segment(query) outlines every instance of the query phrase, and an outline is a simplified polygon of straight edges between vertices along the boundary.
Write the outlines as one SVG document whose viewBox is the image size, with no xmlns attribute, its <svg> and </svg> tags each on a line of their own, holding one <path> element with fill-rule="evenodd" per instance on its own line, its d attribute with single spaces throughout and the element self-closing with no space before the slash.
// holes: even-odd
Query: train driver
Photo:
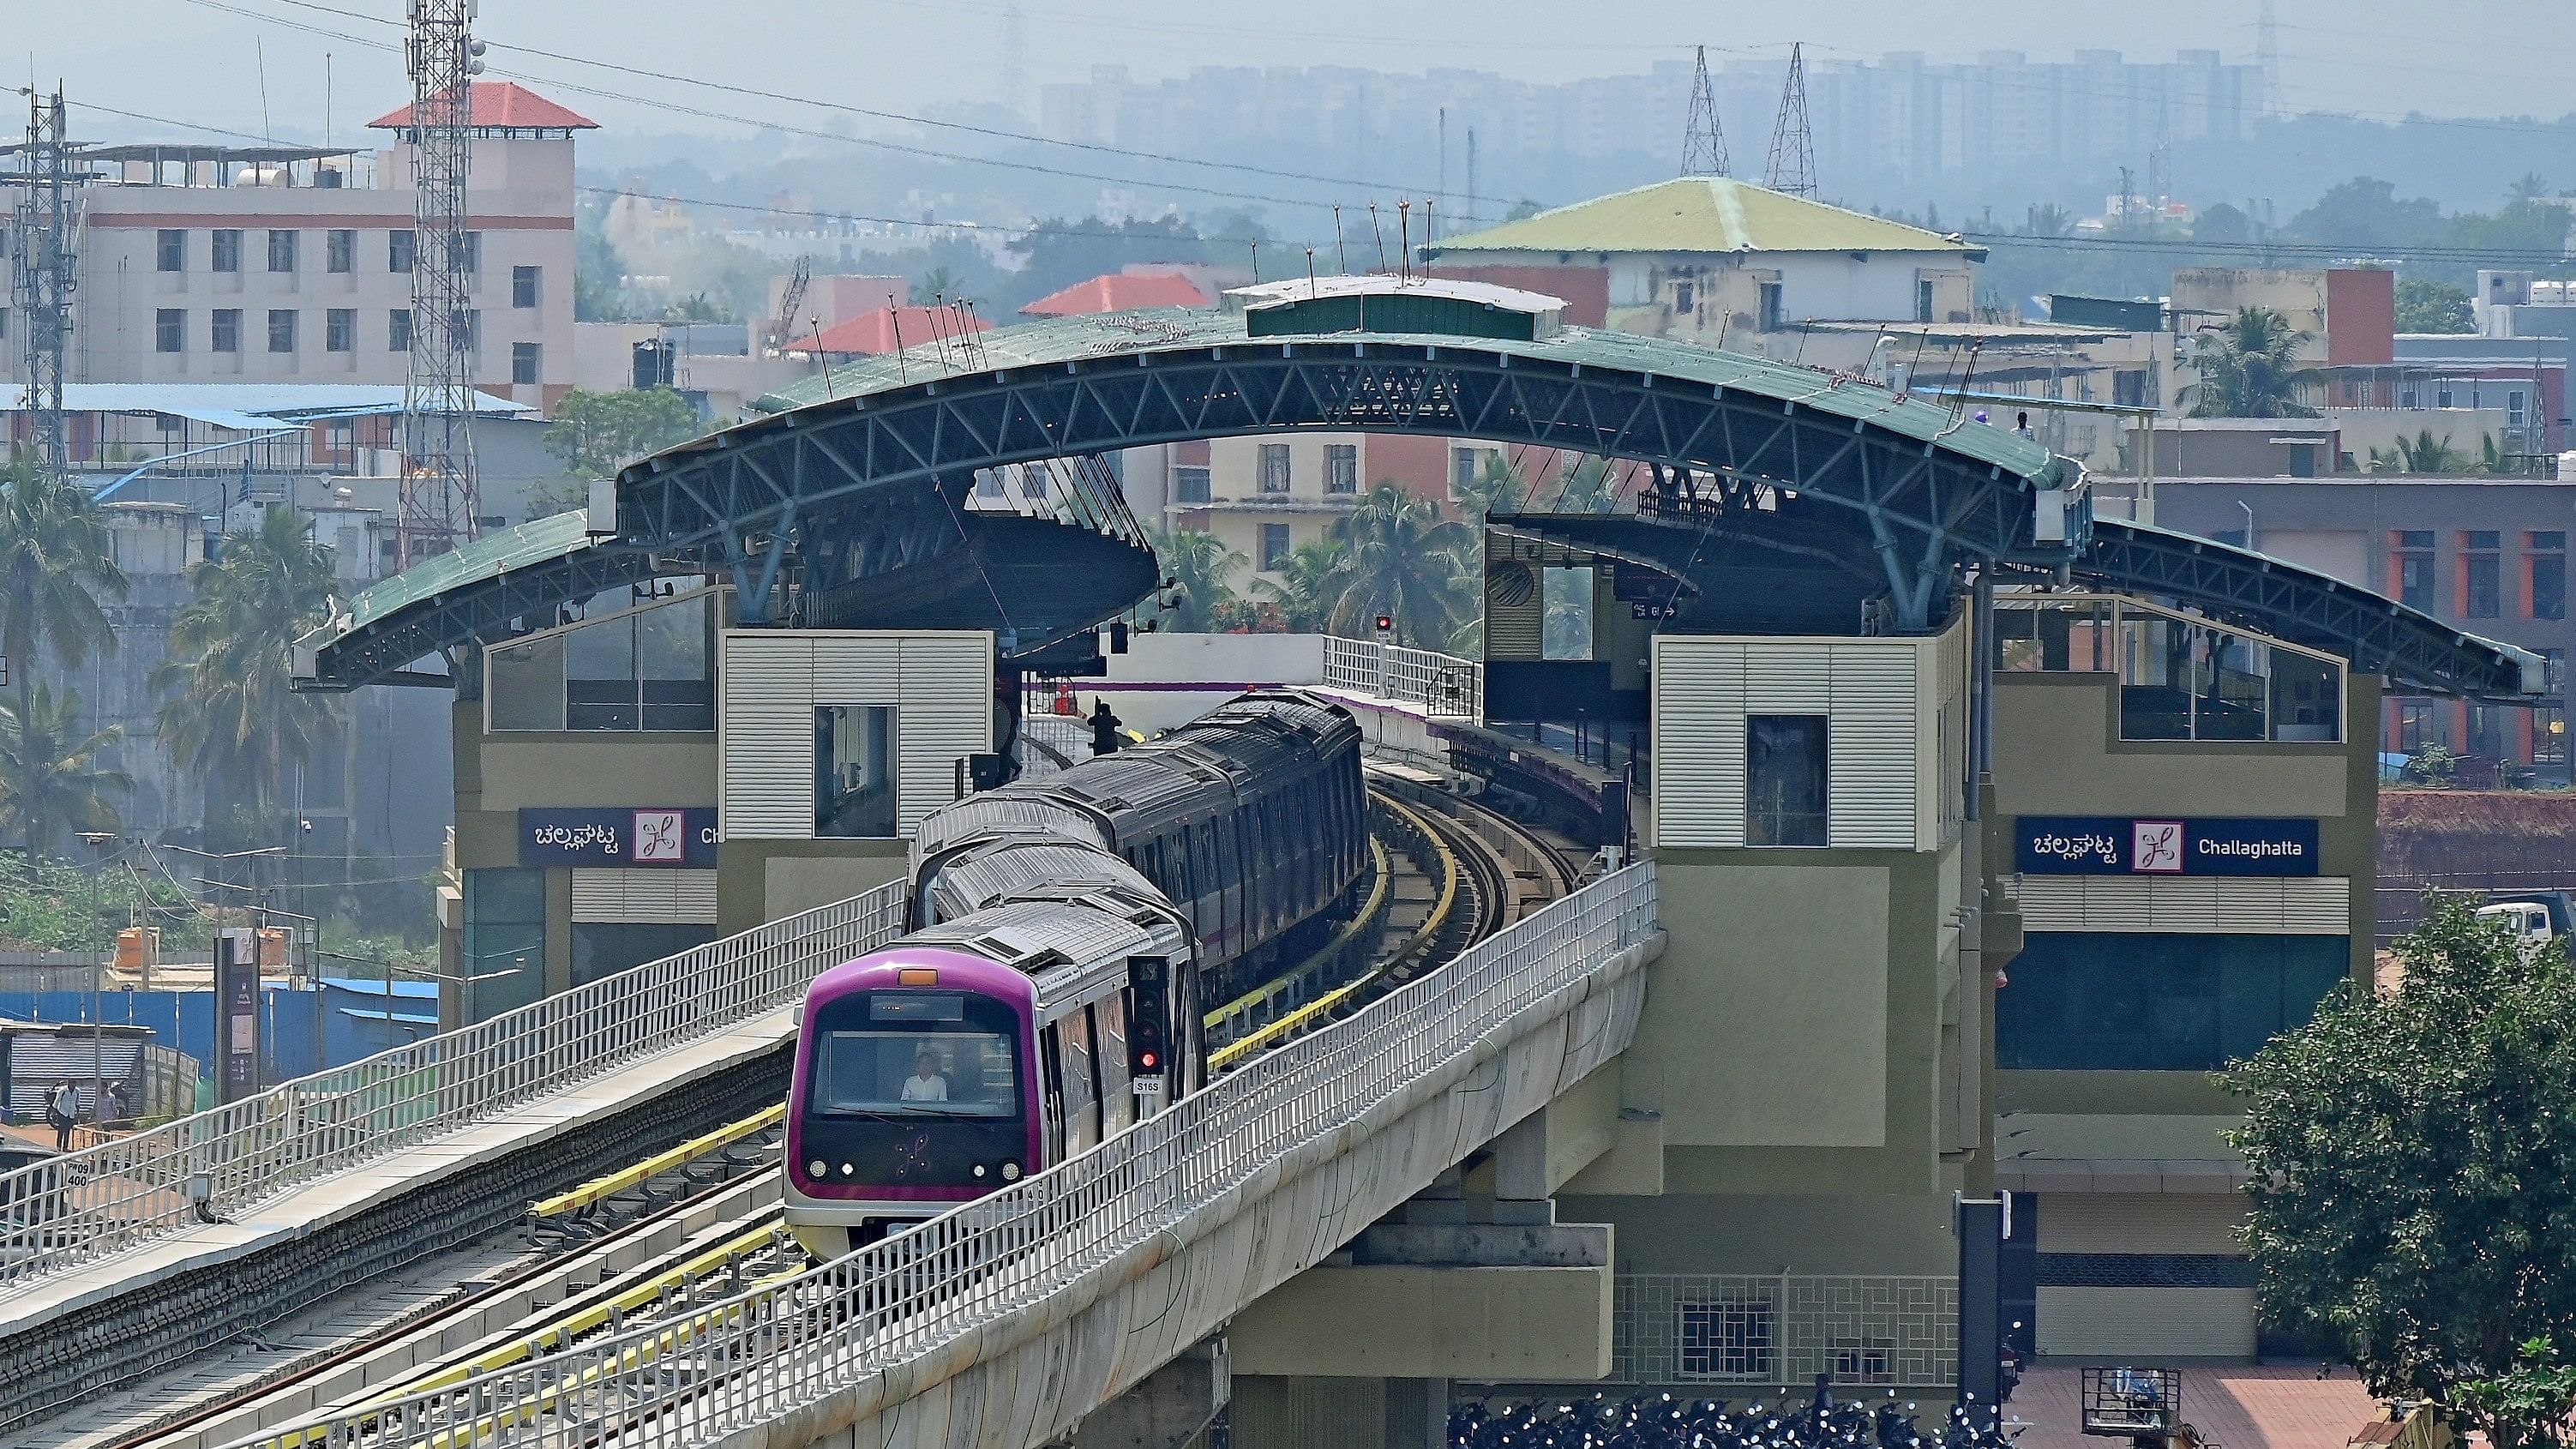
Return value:
<svg viewBox="0 0 2576 1449">
<path fill-rule="evenodd" d="M 917 1056 L 915 1074 L 903 1084 L 901 1095 L 902 1101 L 944 1102 L 949 1099 L 947 1083 L 940 1071 L 935 1053 L 924 1047 Z"/>
</svg>

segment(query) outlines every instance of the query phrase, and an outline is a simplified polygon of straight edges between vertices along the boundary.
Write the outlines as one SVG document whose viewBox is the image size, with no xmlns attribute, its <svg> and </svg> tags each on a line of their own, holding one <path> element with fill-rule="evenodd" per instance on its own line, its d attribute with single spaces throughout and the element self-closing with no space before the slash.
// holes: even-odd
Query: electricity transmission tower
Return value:
<svg viewBox="0 0 2576 1449">
<path fill-rule="evenodd" d="M 1803 46 L 1796 44 L 1793 51 L 1769 153 L 1765 185 L 1770 190 L 1805 197 L 1815 196 L 1817 186 L 1813 140 L 1809 125 L 1803 69 Z"/>
<path fill-rule="evenodd" d="M 2282 105 L 2279 68 L 2280 62 L 2277 19 L 2273 0 L 2263 0 L 2258 15 L 2258 57 L 2263 93 L 2257 112 L 2258 117 L 2269 118 L 2281 115 Z"/>
<path fill-rule="evenodd" d="M 475 0 L 410 0 L 409 69 L 414 91 L 408 136 L 413 146 L 415 203 L 410 350 L 402 421 L 405 464 L 399 495 L 397 562 L 402 569 L 454 547 L 472 534 L 480 503 L 469 417 L 473 399 L 472 269 L 466 207 L 471 121 L 471 77 L 483 69 L 482 44 L 468 33 Z"/>
<path fill-rule="evenodd" d="M 64 97 L 59 86 L 48 97 L 29 87 L 29 122 L 17 172 L 16 247 L 12 294 L 22 326 L 24 406 L 31 416 L 35 463 L 46 475 L 59 479 L 69 471 L 62 388 L 72 325 L 70 302 L 76 285 L 74 232 L 77 223 Z"/>
<path fill-rule="evenodd" d="M 1706 64 L 1705 46 L 1698 47 L 1681 168 L 1681 175 L 1726 175 L 1729 171 L 1729 158 L 1715 106 L 1712 81 Z"/>
</svg>

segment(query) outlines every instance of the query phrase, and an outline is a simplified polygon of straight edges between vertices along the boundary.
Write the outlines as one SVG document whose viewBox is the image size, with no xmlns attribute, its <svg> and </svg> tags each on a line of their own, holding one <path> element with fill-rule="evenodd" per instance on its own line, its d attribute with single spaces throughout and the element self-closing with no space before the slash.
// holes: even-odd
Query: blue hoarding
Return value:
<svg viewBox="0 0 2576 1449">
<path fill-rule="evenodd" d="M 2016 869 L 2025 874 L 2149 874 L 2262 876 L 2313 876 L 2319 873 L 2319 825 L 2314 818 L 2141 818 L 2022 816 L 2016 823 Z"/>
</svg>

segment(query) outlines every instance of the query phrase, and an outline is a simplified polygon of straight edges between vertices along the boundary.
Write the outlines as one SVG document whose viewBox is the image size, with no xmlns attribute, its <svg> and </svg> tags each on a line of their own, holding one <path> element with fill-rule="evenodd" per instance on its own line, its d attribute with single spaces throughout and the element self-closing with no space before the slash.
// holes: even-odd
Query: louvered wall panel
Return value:
<svg viewBox="0 0 2576 1449">
<path fill-rule="evenodd" d="M 2015 896 L 2025 930 L 2033 932 L 2113 932 L 2185 934 L 2297 934 L 2340 935 L 2349 934 L 2349 881 L 2343 878 L 2080 876 L 2021 876 Z"/>
<path fill-rule="evenodd" d="M 2153 878 L 2148 885 L 2151 917 L 2158 930 L 2208 934 L 2220 930 L 2219 881 L 2213 878 L 2173 877 Z M 2268 909 L 2260 912 L 2264 924 L 2248 924 L 2247 929 L 2270 930 L 2277 917 L 2277 892 L 2275 888 Z M 2252 893 L 2241 890 L 2231 892 L 2232 903 L 2243 906 Z M 2247 882 L 2228 882 L 2241 887 Z"/>
<path fill-rule="evenodd" d="M 1653 821 L 1655 844 L 1666 847 L 1728 848 L 1742 845 L 1744 801 L 1743 646 L 1720 641 L 1670 636 L 1655 639 L 1653 683 Z"/>
<path fill-rule="evenodd" d="M 2023 876 L 2016 894 L 2018 909 L 2025 932 L 2077 933 L 2088 930 L 2086 881 L 2080 877 Z"/>
<path fill-rule="evenodd" d="M 791 631 L 729 632 L 723 636 L 722 707 L 720 719 L 720 835 L 726 839 L 804 839 L 812 836 L 814 805 L 811 636 Z"/>
<path fill-rule="evenodd" d="M 576 868 L 572 872 L 571 919 L 576 922 L 623 923 L 712 924 L 717 920 L 715 870 L 687 868 Z"/>
<path fill-rule="evenodd" d="M 990 749 L 993 663 L 991 635 L 969 632 L 924 634 L 743 631 L 726 634 L 722 732 L 721 833 L 728 839 L 812 839 L 814 802 L 813 711 L 822 705 L 895 707 L 898 830 L 908 837 L 927 813 L 954 799 L 958 759 Z"/>
<path fill-rule="evenodd" d="M 2351 886 L 2348 878 L 2334 877 L 2286 878 L 2281 881 L 2282 905 L 2282 932 L 2294 934 L 2350 935 L 2351 931 Z"/>
<path fill-rule="evenodd" d="M 897 738 L 899 778 L 898 817 L 900 831 L 909 838 L 925 815 L 957 797 L 958 760 L 990 748 L 993 687 L 989 635 L 908 636 L 899 643 L 901 694 Z"/>
<path fill-rule="evenodd" d="M 2153 882 L 2143 878 L 2084 878 L 2086 930 L 2100 932 L 2149 932 L 2157 929 L 2153 904 Z"/>
<path fill-rule="evenodd" d="M 1828 839 L 1834 847 L 1914 850 L 1918 846 L 1920 798 L 1917 670 L 1921 646 L 1906 641 L 1872 645 L 1835 645 L 1828 656 L 1830 727 Z"/>
</svg>

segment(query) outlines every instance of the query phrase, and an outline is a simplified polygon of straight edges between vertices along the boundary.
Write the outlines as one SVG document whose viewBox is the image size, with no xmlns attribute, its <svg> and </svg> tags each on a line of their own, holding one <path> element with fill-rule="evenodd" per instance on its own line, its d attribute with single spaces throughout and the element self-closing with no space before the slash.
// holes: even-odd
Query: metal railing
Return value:
<svg viewBox="0 0 2576 1449">
<path fill-rule="evenodd" d="M 0 1285 L 100 1259 L 476 1123 L 793 1001 L 819 971 L 893 938 L 903 927 L 907 895 L 900 881 L 856 897 L 789 917 L 609 977 L 476 1024 L 286 1083 L 215 1109 L 0 1176 Z"/>
<path fill-rule="evenodd" d="M 1434 651 L 1326 635 L 1323 683 L 1326 687 L 1353 691 L 1422 706 L 1430 716 L 1481 720 L 1483 716 L 1483 685 L 1481 663 Z"/>
<path fill-rule="evenodd" d="M 1071 1161 L 809 1272 L 481 1375 L 468 1382 L 269 1430 L 243 1444 L 431 1449 L 478 1444 L 570 1445 L 607 1437 L 660 1449 L 700 1445 L 815 1403 L 889 1368 L 928 1357 L 1014 1312 L 1046 1299 L 1127 1250 L 1179 1225 L 1293 1150 L 1344 1127 L 1380 1101 L 1440 1069 L 1656 929 L 1653 865 L 1642 864 L 1566 898 L 1340 1022 L 1292 1041 Z"/>
<path fill-rule="evenodd" d="M 1779 1389 L 1812 1384 L 1820 1374 L 1831 1374 L 1837 1384 L 1942 1387 L 1956 1383 L 1957 1279 L 1945 1276 L 1855 1275 L 1622 1275 L 1614 1280 L 1612 1381 L 1645 1385 L 1716 1383 Z"/>
</svg>

